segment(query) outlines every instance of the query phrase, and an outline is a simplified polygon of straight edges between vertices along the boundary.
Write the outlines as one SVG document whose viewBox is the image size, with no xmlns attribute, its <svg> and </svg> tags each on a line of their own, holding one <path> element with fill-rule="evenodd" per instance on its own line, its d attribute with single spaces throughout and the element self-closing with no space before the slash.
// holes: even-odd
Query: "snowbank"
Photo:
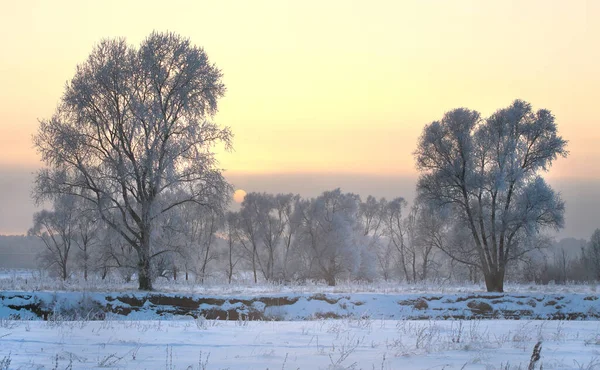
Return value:
<svg viewBox="0 0 600 370">
<path fill-rule="evenodd" d="M 32 292 L 9 291 L 0 293 L 0 318 L 37 319 L 51 319 L 58 316 L 72 318 L 103 319 L 107 317 L 131 319 L 157 319 L 189 316 L 225 320 L 307 320 L 323 318 L 358 318 L 365 317 L 396 320 L 403 319 L 417 320 L 474 319 L 580 320 L 596 320 L 600 318 L 600 304 L 598 295 L 573 293 L 567 294 L 501 294 L 484 293 L 440 294 L 385 294 L 367 293 L 345 294 L 327 294 L 323 293 L 235 295 L 209 295 L 172 293 Z"/>
</svg>

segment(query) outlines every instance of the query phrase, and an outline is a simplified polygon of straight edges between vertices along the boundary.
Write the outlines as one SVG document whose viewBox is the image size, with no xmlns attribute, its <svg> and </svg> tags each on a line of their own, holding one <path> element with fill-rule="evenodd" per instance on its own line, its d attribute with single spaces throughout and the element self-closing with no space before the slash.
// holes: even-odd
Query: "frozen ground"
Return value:
<svg viewBox="0 0 600 370">
<path fill-rule="evenodd" d="M 138 321 L 0 321 L 0 359 L 8 369 L 87 369 L 91 368 L 138 369 L 388 369 L 527 369 L 533 348 L 537 341 L 542 341 L 541 359 L 536 368 L 543 364 L 543 369 L 600 369 L 600 322 L 554 321 L 422 321 L 348 320 L 324 320 L 297 322 L 240 321 L 216 321 L 201 319 L 161 321 L 142 320 Z"/>
<path fill-rule="evenodd" d="M 251 320 L 282 321 L 309 320 L 325 318 L 364 318 L 405 320 L 410 319 L 428 320 L 449 319 L 481 319 L 564 320 L 598 320 L 600 316 L 600 300 L 597 294 L 547 294 L 533 293 L 507 294 L 475 293 L 434 294 L 324 293 L 307 294 L 287 293 L 252 295 L 217 295 L 145 292 L 111 293 L 95 292 L 24 292 L 2 291 L 0 295 L 0 319 L 27 319 L 79 318 L 102 319 L 106 317 L 124 320 L 138 319 L 143 320 L 159 320 L 203 316 L 209 319 L 236 320 L 247 317 Z"/>
<path fill-rule="evenodd" d="M 176 281 L 159 278 L 154 283 L 155 290 L 161 292 L 195 294 L 222 295 L 292 293 L 369 293 L 392 294 L 412 293 L 417 294 L 436 293 L 477 293 L 486 291 L 484 283 L 475 284 L 467 282 L 459 284 L 442 281 L 431 281 L 413 284 L 400 283 L 396 281 L 379 281 L 371 283 L 365 283 L 341 281 L 335 287 L 309 282 L 302 284 L 255 283 L 250 279 L 239 278 L 232 284 L 223 284 L 223 278 L 208 279 L 203 285 L 192 280 L 186 281 L 182 279 Z M 104 280 L 95 278 L 85 281 L 79 277 L 73 277 L 66 281 L 48 277 L 42 272 L 35 270 L 0 269 L 0 291 L 84 291 L 107 292 L 137 292 L 137 281 L 126 283 L 121 279 L 110 277 Z M 544 294 L 565 293 L 574 293 L 587 294 L 600 293 L 600 283 L 582 284 L 548 285 L 524 284 L 506 282 L 505 291 L 509 293 L 540 293 Z"/>
<path fill-rule="evenodd" d="M 24 311 L 0 308 L 0 369 L 81 369 L 100 368 L 123 369 L 216 369 L 292 369 L 528 369 L 533 348 L 538 341 L 542 342 L 541 358 L 535 369 L 600 369 L 600 321 L 460 320 L 408 320 L 401 318 L 412 312 L 421 316 L 428 309 L 433 312 L 442 301 L 450 300 L 449 307 L 467 312 L 470 301 L 478 301 L 486 289 L 480 284 L 445 284 L 441 282 L 413 285 L 383 282 L 370 284 L 342 283 L 335 287 L 313 284 L 303 285 L 255 284 L 241 280 L 229 286 L 212 282 L 202 285 L 191 282 L 159 280 L 155 285 L 157 291 L 169 293 L 163 296 L 221 299 L 229 306 L 234 298 L 254 301 L 259 297 L 300 297 L 287 311 L 273 312 L 277 316 L 289 321 L 220 321 L 172 315 L 170 320 L 160 319 L 149 299 L 142 301 L 143 310 L 133 312 L 132 316 L 110 315 L 103 321 L 67 321 L 60 315 L 52 316 L 49 321 L 26 320 L 16 321 L 6 319 L 18 312 L 25 319 Z M 97 299 L 99 303 L 129 307 L 118 296 L 142 298 L 145 294 L 136 291 L 136 282 L 125 284 L 116 279 L 84 281 L 78 278 L 62 282 L 31 271 L 0 271 L 0 289 L 5 296 L 12 291 L 44 301 L 66 306 L 80 306 L 81 296 Z M 537 313 L 558 306 L 564 311 L 575 309 L 582 311 L 600 310 L 599 285 L 562 285 L 506 284 L 509 296 L 490 303 L 496 308 L 526 308 Z M 313 316 L 311 321 L 290 321 L 304 309 L 311 312 L 326 311 L 335 306 L 334 313 L 344 314 L 353 310 L 359 314 L 339 319 L 320 319 Z M 399 320 L 384 320 L 388 309 L 398 314 Z M 425 297 L 429 308 L 422 308 L 416 297 Z M 4 299 L 5 304 L 19 303 L 17 298 Z"/>
</svg>

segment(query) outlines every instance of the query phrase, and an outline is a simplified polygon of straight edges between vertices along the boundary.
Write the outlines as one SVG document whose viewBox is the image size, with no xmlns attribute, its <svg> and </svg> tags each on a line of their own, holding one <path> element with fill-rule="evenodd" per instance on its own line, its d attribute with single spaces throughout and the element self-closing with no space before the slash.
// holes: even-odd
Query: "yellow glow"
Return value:
<svg viewBox="0 0 600 370">
<path fill-rule="evenodd" d="M 234 193 L 233 198 L 236 203 L 242 203 L 247 193 L 242 189 L 237 189 Z"/>
<path fill-rule="evenodd" d="M 57 2 L 34 1 L 5 3 L 0 18 L 0 165 L 38 165 L 38 158 L 30 142 L 39 118 L 49 118 L 60 98 L 65 84 L 101 38 L 123 36 L 135 45 L 154 29 L 175 31 L 204 47 L 212 61 L 223 70 L 227 93 L 214 120 L 233 129 L 235 151 L 219 153 L 220 166 L 231 172 L 328 172 L 390 174 L 414 174 L 413 152 L 423 126 L 454 107 L 466 106 L 487 115 L 519 98 L 532 102 L 534 108 L 548 108 L 556 115 L 560 132 L 569 142 L 570 158 L 558 161 L 550 174 L 556 177 L 600 177 L 600 131 L 597 110 L 600 81 L 600 2 L 590 0 L 558 1 L 541 0 L 520 2 L 466 0 L 449 2 L 436 0 L 408 1 L 245 1 L 201 2 L 175 1 L 166 8 L 163 1 L 120 1 L 86 2 L 73 0 Z"/>
</svg>

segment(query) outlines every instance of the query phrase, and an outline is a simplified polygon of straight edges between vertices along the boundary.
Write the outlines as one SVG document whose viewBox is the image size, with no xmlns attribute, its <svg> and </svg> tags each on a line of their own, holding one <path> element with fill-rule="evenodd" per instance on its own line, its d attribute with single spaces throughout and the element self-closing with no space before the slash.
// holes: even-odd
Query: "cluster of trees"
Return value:
<svg viewBox="0 0 600 370">
<path fill-rule="evenodd" d="M 248 193 L 239 211 L 222 213 L 201 205 L 190 203 L 168 218 L 162 219 L 152 240 L 151 278 L 192 279 L 201 284 L 208 278 L 231 282 L 240 278 L 257 282 L 288 282 L 323 281 L 332 286 L 341 280 L 368 281 L 384 280 L 411 283 L 423 281 L 480 281 L 484 276 L 476 266 L 458 261 L 449 251 L 459 250 L 464 257 L 466 246 L 471 242 L 468 230 L 461 230 L 456 216 L 446 210 L 439 210 L 418 199 L 411 208 L 402 197 L 391 200 L 369 196 L 364 200 L 358 195 L 336 189 L 308 199 L 292 194 Z M 129 282 L 138 272 L 138 256 L 129 244 L 96 218 L 93 211 L 84 207 L 85 200 L 68 195 L 56 199 L 53 211 L 42 211 L 36 214 L 30 233 L 42 239 L 46 248 L 40 259 L 45 267 L 64 279 L 76 273 L 86 279 L 90 274 L 103 279 L 114 273 Z M 600 230 L 596 230 L 588 242 L 554 244 L 550 238 L 538 236 L 534 242 L 520 247 L 530 251 L 510 265 L 507 274 L 514 281 L 535 282 L 539 283 L 600 280 Z M 476 255 L 474 246 L 470 253 Z"/>
<path fill-rule="evenodd" d="M 524 260 L 521 279 L 542 284 L 554 283 L 561 284 L 569 282 L 581 282 L 600 281 L 600 229 L 596 229 L 591 237 L 589 241 L 570 238 L 564 239 L 549 248 L 532 253 Z"/>
<path fill-rule="evenodd" d="M 163 277 L 176 279 L 184 274 L 185 279 L 193 278 L 201 284 L 209 276 L 226 277 L 230 283 L 235 276 L 249 276 L 255 281 L 288 282 L 292 281 L 321 280 L 333 286 L 341 279 L 369 281 L 381 279 L 413 282 L 430 279 L 451 278 L 463 270 L 450 268 L 441 269 L 444 263 L 453 263 L 437 250 L 438 239 L 447 237 L 439 231 L 447 229 L 435 210 L 417 204 L 410 208 L 403 198 L 388 200 L 369 196 L 363 201 L 358 195 L 335 189 L 308 200 L 293 194 L 248 193 L 239 211 L 224 213 L 203 205 L 189 203 L 161 219 L 155 226 L 155 232 L 151 238 L 151 278 Z M 86 280 L 91 272 L 104 278 L 113 271 L 129 281 L 138 271 L 139 258 L 129 243 L 117 234 L 91 209 L 86 209 L 87 200 L 70 194 L 55 198 L 53 210 L 36 213 L 30 234 L 40 237 L 46 248 L 40 259 L 46 267 L 65 280 L 74 272 L 80 272 Z"/>
<path fill-rule="evenodd" d="M 473 276 L 483 274 L 488 291 L 502 291 L 507 270 L 530 252 L 548 243 L 540 236 L 544 230 L 563 227 L 564 202 L 539 175 L 558 157 L 567 155 L 566 142 L 558 135 L 554 116 L 547 110 L 534 111 L 530 104 L 519 100 L 486 118 L 467 108 L 454 109 L 425 127 L 414 154 L 420 174 L 415 204 L 409 209 L 402 197 L 390 201 L 332 190 L 308 200 L 295 195 L 248 194 L 238 213 L 226 213 L 232 189 L 218 169 L 213 148 L 218 144 L 230 147 L 231 131 L 210 121 L 225 90 L 220 70 L 208 61 L 207 53 L 176 34 L 153 33 L 137 48 L 127 45 L 124 39 L 101 41 L 70 82 L 53 118 L 41 121 L 34 143 L 47 166 L 37 174 L 34 194 L 37 201 L 53 200 L 55 209 L 36 214 L 31 232 L 45 242 L 48 265 L 57 267 L 64 279 L 68 276 L 69 255 L 76 249 L 87 277 L 90 260 L 102 261 L 103 277 L 114 267 L 129 277 L 137 275 L 140 289 L 150 290 L 155 276 L 192 272 L 202 283 L 215 260 L 227 261 L 225 269 L 230 282 L 236 268 L 245 267 L 257 280 L 321 279 L 333 286 L 339 278 L 367 279 L 401 277 L 408 282 L 426 279 L 435 273 L 459 271 L 458 262 Z M 225 248 L 216 248 L 217 240 L 225 240 Z M 91 249 L 98 251 L 100 258 L 90 258 Z"/>
</svg>

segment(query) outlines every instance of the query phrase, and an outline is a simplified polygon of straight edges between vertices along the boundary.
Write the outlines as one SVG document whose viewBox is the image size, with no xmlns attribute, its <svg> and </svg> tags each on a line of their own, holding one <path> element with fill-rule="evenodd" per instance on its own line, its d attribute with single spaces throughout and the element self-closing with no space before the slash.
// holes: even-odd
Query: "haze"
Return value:
<svg viewBox="0 0 600 370">
<path fill-rule="evenodd" d="M 285 2 L 275 1 L 199 2 L 124 2 L 4 2 L 0 22 L 0 233 L 19 234 L 30 228 L 34 207 L 29 197 L 33 172 L 41 165 L 30 140 L 38 125 L 37 119 L 50 117 L 60 98 L 66 81 L 73 77 L 77 64 L 83 62 L 99 39 L 122 36 L 135 45 L 153 30 L 170 30 L 190 38 L 193 43 L 204 47 L 212 61 L 222 70 L 228 91 L 214 120 L 233 128 L 235 152 L 220 151 L 219 158 L 229 180 L 246 191 L 295 192 L 310 196 L 335 187 L 365 195 L 413 197 L 416 175 L 412 153 L 424 125 L 439 118 L 450 109 L 463 106 L 480 111 L 485 116 L 519 98 L 532 103 L 535 109 L 548 108 L 555 114 L 561 135 L 569 141 L 570 157 L 557 161 L 546 176 L 567 201 L 566 227 L 562 236 L 587 237 L 600 225 L 600 134 L 596 110 L 600 83 L 600 24 L 600 3 L 592 1 L 533 1 L 523 2 L 436 1 L 326 1 Z"/>
</svg>

